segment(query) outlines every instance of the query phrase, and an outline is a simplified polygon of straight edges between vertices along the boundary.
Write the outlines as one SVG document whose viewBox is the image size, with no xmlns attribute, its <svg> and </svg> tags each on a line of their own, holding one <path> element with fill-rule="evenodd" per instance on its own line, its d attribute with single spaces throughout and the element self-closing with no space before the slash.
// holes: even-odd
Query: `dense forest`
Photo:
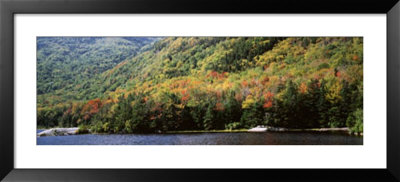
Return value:
<svg viewBox="0 0 400 182">
<path fill-rule="evenodd" d="M 363 39 L 359 37 L 181 37 L 151 38 L 123 38 L 44 37 L 37 39 L 37 123 L 38 127 L 70 127 L 77 126 L 101 133 L 147 133 L 186 130 L 229 130 L 249 128 L 259 125 L 294 128 L 349 127 L 353 133 L 363 132 Z"/>
<path fill-rule="evenodd" d="M 83 81 L 92 78 L 96 75 L 114 67 L 121 62 L 136 55 L 140 51 L 149 47 L 145 46 L 159 39 L 160 38 L 146 38 L 142 37 L 126 38 L 115 38 L 87 37 L 83 38 L 79 37 L 37 37 L 37 72 L 38 76 L 37 85 L 37 93 L 42 94 L 49 93 L 58 90 L 63 90 L 72 91 L 76 87 L 82 86 L 85 89 L 90 87 L 90 82 Z M 85 95 L 74 99 L 81 99 L 87 97 Z"/>
</svg>

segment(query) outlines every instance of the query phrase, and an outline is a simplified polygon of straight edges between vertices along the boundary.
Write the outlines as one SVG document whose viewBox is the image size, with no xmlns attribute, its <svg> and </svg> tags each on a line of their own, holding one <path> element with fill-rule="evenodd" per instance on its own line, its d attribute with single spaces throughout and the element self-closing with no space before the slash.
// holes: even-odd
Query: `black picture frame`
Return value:
<svg viewBox="0 0 400 182">
<path fill-rule="evenodd" d="M 166 1 L 158 0 L 58 0 L 0 0 L 0 119 L 0 179 L 7 181 L 214 181 L 239 180 L 302 181 L 400 181 L 400 115 L 399 108 L 400 100 L 399 96 L 400 90 L 400 35 L 400 3 L 396 0 L 379 1 L 375 0 L 340 0 L 332 1 L 310 0 L 297 1 L 291 0 L 248 0 L 244 1 L 236 0 L 225 0 L 215 1 L 209 0 L 195 1 L 173 0 Z M 56 169 L 14 169 L 14 56 L 14 15 L 27 13 L 67 13 L 72 14 L 105 13 L 210 13 L 313 13 L 317 14 L 322 13 L 378 13 L 387 15 L 387 169 L 381 169 Z"/>
</svg>

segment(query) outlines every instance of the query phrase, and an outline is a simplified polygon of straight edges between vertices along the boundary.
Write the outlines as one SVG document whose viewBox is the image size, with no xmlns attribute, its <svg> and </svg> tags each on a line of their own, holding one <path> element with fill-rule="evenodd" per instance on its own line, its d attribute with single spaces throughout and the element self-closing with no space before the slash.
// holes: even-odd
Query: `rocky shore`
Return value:
<svg viewBox="0 0 400 182">
<path fill-rule="evenodd" d="M 346 127 L 342 128 L 321 128 L 303 129 L 293 129 L 277 127 L 265 126 L 257 126 L 257 127 L 249 129 L 248 132 L 257 132 L 276 131 L 319 131 L 323 132 L 330 131 L 349 132 L 350 132 L 350 129 Z"/>
<path fill-rule="evenodd" d="M 279 127 L 263 126 L 261 125 L 247 130 L 246 129 L 234 130 L 225 130 L 207 131 L 203 130 L 195 131 L 188 131 L 168 132 L 169 133 L 191 133 L 212 132 L 266 132 L 270 131 L 275 132 L 280 132 L 291 131 L 296 132 L 307 131 L 311 131 L 330 132 L 328 131 L 346 132 L 351 133 L 349 128 L 324 128 L 302 129 L 292 129 Z M 76 128 L 54 128 L 45 130 L 37 134 L 38 137 L 49 136 L 63 136 L 81 134 L 90 133 L 90 131 L 89 130 L 82 132 L 81 130 L 80 132 L 78 127 L 74 127 Z M 364 135 L 361 133 L 355 133 L 355 135 Z"/>
<path fill-rule="evenodd" d="M 259 132 L 274 131 L 289 131 L 289 129 L 285 128 L 278 127 L 264 126 L 257 126 L 257 127 L 249 129 L 248 132 Z"/>
<path fill-rule="evenodd" d="M 79 128 L 75 127 L 77 128 L 54 128 L 46 130 L 43 131 L 37 134 L 38 137 L 47 136 L 59 136 L 74 135 L 78 133 Z"/>
</svg>

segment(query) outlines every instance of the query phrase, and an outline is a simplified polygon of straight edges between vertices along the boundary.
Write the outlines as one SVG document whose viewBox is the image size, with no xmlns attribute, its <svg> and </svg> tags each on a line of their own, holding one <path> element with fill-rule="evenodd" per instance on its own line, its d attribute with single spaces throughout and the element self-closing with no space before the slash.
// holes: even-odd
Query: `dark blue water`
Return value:
<svg viewBox="0 0 400 182">
<path fill-rule="evenodd" d="M 58 136 L 37 137 L 37 145 L 363 145 L 363 137 L 351 136 L 343 133 L 321 132 L 264 132 L 262 133 L 207 133 L 185 134 L 114 134 L 109 135 L 105 134 L 92 134 L 80 135 Z"/>
</svg>

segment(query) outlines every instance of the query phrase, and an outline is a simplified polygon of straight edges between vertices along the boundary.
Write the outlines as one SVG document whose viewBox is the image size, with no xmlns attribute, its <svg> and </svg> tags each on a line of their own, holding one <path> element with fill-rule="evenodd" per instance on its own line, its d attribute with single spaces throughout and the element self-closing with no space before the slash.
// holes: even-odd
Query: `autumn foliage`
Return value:
<svg viewBox="0 0 400 182">
<path fill-rule="evenodd" d="M 59 90 L 53 93 L 38 96 L 38 125 L 48 127 L 86 125 L 97 132 L 120 133 L 148 133 L 181 130 L 203 130 L 226 129 L 233 125 L 238 128 L 250 128 L 259 125 L 266 125 L 293 128 L 346 127 L 361 126 L 359 116 L 363 106 L 363 42 L 362 38 L 330 37 L 291 37 L 287 38 L 249 37 L 228 38 L 224 37 L 168 37 L 158 41 L 133 58 L 116 64 L 109 70 L 97 75 L 96 79 L 90 79 L 70 85 L 77 90 Z"/>
</svg>

